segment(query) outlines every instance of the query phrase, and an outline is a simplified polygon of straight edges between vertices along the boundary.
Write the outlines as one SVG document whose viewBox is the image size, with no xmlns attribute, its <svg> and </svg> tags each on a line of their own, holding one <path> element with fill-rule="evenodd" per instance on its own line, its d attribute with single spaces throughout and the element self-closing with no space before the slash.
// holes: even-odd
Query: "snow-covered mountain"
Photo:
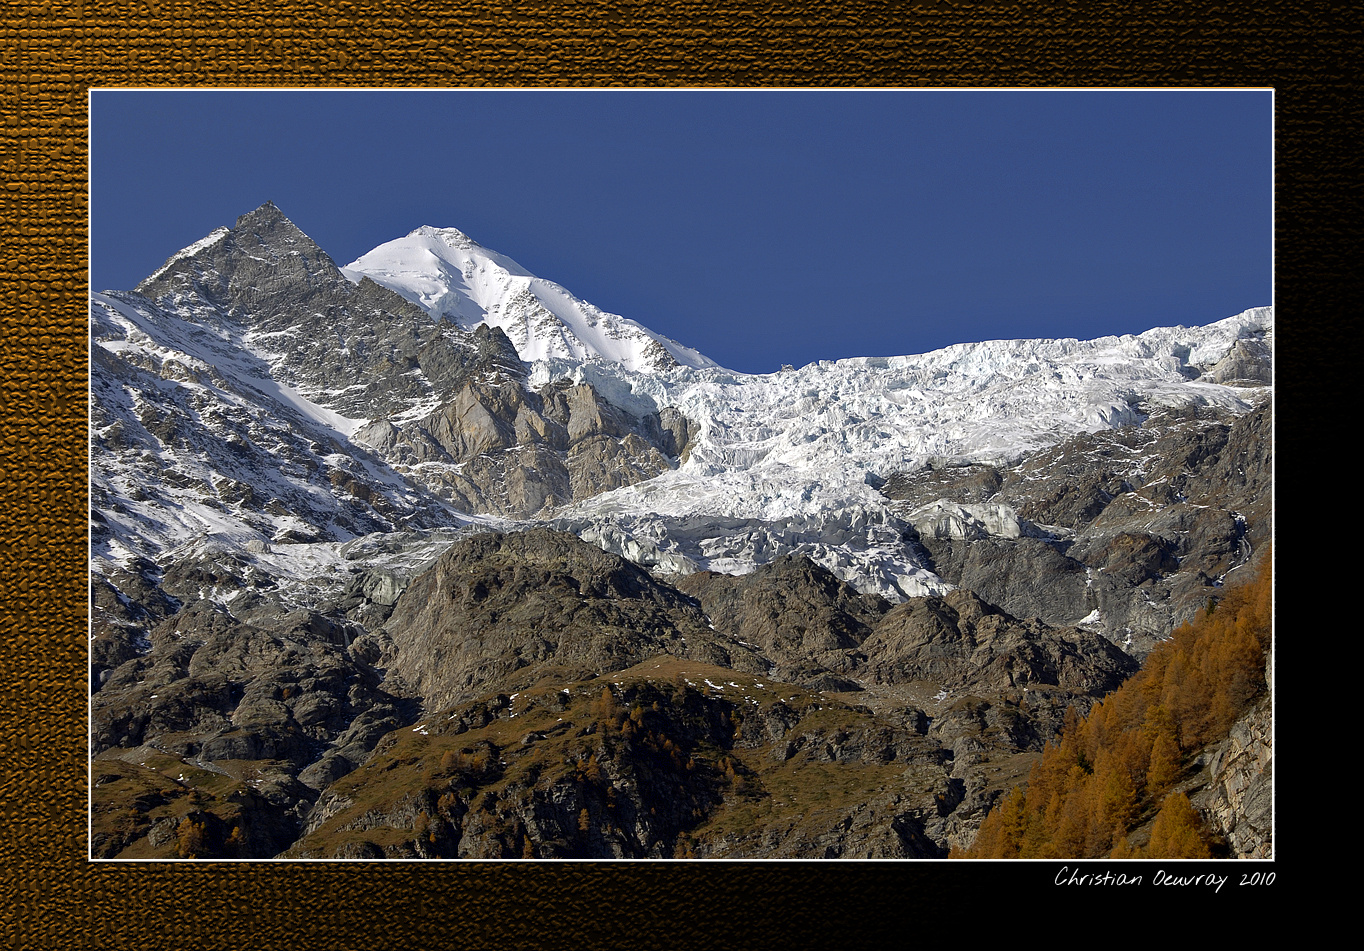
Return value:
<svg viewBox="0 0 1364 951">
<path fill-rule="evenodd" d="M 673 550 L 687 553 L 696 565 L 740 573 L 793 549 L 802 550 L 848 581 L 893 599 L 942 590 L 935 576 L 917 568 L 901 539 L 904 528 L 888 510 L 879 486 L 886 475 L 932 464 L 1007 463 L 1078 434 L 1140 425 L 1152 411 L 1191 406 L 1239 415 L 1264 395 L 1265 380 L 1237 380 L 1239 355 L 1247 346 L 1266 353 L 1272 341 L 1272 311 L 1259 307 L 1201 328 L 1157 328 L 1137 336 L 1078 339 L 994 341 L 957 345 L 923 355 L 829 361 L 761 376 L 715 369 L 659 374 L 630 373 L 619 368 L 548 361 L 537 365 L 531 380 L 563 376 L 590 382 L 601 392 L 624 403 L 670 406 L 700 423 L 685 464 L 651 479 L 581 501 L 558 513 L 600 541 L 623 534 L 615 550 L 652 536 L 669 537 Z"/>
<path fill-rule="evenodd" d="M 447 317 L 468 330 L 481 323 L 504 330 L 523 360 L 534 361 L 553 357 L 581 361 L 602 360 L 637 371 L 656 371 L 674 366 L 705 367 L 717 365 L 701 353 L 617 315 L 607 313 L 578 298 L 557 283 L 535 276 L 505 255 L 488 250 L 457 229 L 423 226 L 400 238 L 378 246 L 341 270 L 354 281 L 366 276 L 424 308 L 437 317 Z"/>
<path fill-rule="evenodd" d="M 697 768 L 659 752 L 642 775 L 600 743 L 628 709 L 685 717 L 637 725 L 691 737 L 699 704 L 732 704 L 702 745 L 743 759 L 745 777 L 802 767 L 865 770 L 838 809 L 799 810 L 809 836 L 776 823 L 736 853 L 728 831 L 709 837 L 706 854 L 930 856 L 967 839 L 1004 781 L 1058 731 L 1068 708 L 1087 709 L 1268 546 L 1272 508 L 1272 309 L 1257 308 L 1198 327 L 1160 327 L 1136 336 L 967 343 L 920 355 L 826 361 L 770 374 L 739 374 L 619 316 L 606 314 L 451 229 L 422 228 L 342 268 L 269 202 L 178 252 L 133 290 L 91 295 L 91 520 L 92 852 L 101 856 L 234 856 L 519 855 L 530 843 L 545 856 L 678 855 L 724 803 L 713 799 L 729 759 Z M 472 804 L 511 761 L 580 765 L 528 781 L 524 820 L 487 822 Z M 618 798 L 640 817 L 656 811 L 630 799 L 642 776 L 667 779 L 647 803 L 692 802 L 666 830 L 617 843 Z M 427 835 L 413 833 L 416 789 L 424 790 Z M 383 763 L 427 763 L 408 779 Z M 506 825 L 511 844 L 478 838 Z M 343 826 L 342 840 L 309 838 Z"/>
<path fill-rule="evenodd" d="M 470 379 L 495 379 L 522 366 L 505 340 L 432 322 L 429 315 L 369 281 L 357 286 L 342 276 L 330 259 L 270 203 L 175 254 L 132 292 L 93 294 L 91 302 L 92 550 L 97 563 L 121 564 L 191 545 L 245 546 L 344 539 L 405 524 L 425 526 L 458 524 L 462 517 L 348 438 L 370 415 L 407 415 Z"/>
<path fill-rule="evenodd" d="M 1153 412 L 1179 406 L 1239 415 L 1267 393 L 1273 312 L 1261 307 L 1200 327 L 1158 328 L 1133 337 L 979 342 L 914 356 L 846 359 L 756 376 L 729 371 L 688 348 L 593 307 L 453 229 L 420 228 L 341 269 L 271 204 L 177 252 L 134 292 L 109 292 L 92 298 L 95 558 L 121 562 L 201 540 L 233 545 L 338 544 L 370 532 L 502 518 L 550 517 L 601 545 L 664 571 L 747 571 L 784 553 L 802 551 L 861 588 L 896 600 L 944 588 L 905 540 L 909 526 L 878 489 L 887 477 L 930 465 L 1003 464 L 1078 434 L 1135 426 Z"/>
</svg>

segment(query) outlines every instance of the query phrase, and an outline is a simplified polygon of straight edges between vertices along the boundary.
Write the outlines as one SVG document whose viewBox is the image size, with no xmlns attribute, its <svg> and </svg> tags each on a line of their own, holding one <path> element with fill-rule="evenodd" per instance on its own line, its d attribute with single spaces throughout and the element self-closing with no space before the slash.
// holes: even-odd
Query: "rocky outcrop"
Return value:
<svg viewBox="0 0 1364 951">
<path fill-rule="evenodd" d="M 915 528 L 919 543 L 939 575 L 1020 617 L 1036 617 L 1053 626 L 1080 625 L 1100 632 L 1139 658 L 1175 626 L 1205 606 L 1227 574 L 1269 540 L 1272 468 L 1271 407 L 1266 404 L 1234 420 L 1201 413 L 1195 408 L 1154 414 L 1141 426 L 1087 434 L 1033 454 L 1011 467 L 977 465 L 925 469 L 892 475 L 882 489 Z"/>
<path fill-rule="evenodd" d="M 718 630 L 740 641 L 756 646 L 773 665 L 772 675 L 790 683 L 837 683 L 855 688 L 846 678 L 865 658 L 858 650 L 889 607 L 889 603 L 876 595 L 862 595 L 828 571 L 802 556 L 783 555 L 748 576 L 731 576 L 702 571 L 677 580 L 678 589 L 697 598 Z"/>
<path fill-rule="evenodd" d="M 565 534 L 539 528 L 523 532 L 477 536 L 453 545 L 431 568 L 413 580 L 399 599 L 384 629 L 391 646 L 382 666 L 431 710 L 472 698 L 515 671 L 535 665 L 554 664 L 593 674 L 628 667 L 660 652 L 746 670 L 767 670 L 755 650 L 712 630 L 696 603 L 629 562 Z"/>
<path fill-rule="evenodd" d="M 1249 711 L 1232 728 L 1227 738 L 1204 755 L 1208 777 L 1207 782 L 1191 799 L 1217 835 L 1225 842 L 1234 858 L 1272 858 L 1273 820 L 1273 722 L 1271 702 L 1266 698 Z"/>
<path fill-rule="evenodd" d="M 1021 621 L 987 603 L 968 590 L 956 590 L 940 598 L 913 599 L 890 609 L 861 648 L 867 659 L 863 677 L 878 684 L 925 680 L 955 694 L 967 693 L 992 697 L 1034 685 L 1060 687 L 1073 694 L 1101 697 L 1137 670 L 1135 661 L 1101 636 L 1076 629 L 1053 629 L 1035 620 Z"/>
<path fill-rule="evenodd" d="M 719 630 L 755 647 L 773 664 L 772 677 L 823 689 L 854 690 L 873 684 L 932 683 L 932 692 L 996 696 L 1036 686 L 1053 686 L 1077 695 L 1100 697 L 1136 670 L 1136 662 L 1099 635 L 1074 628 L 1053 629 L 1036 620 L 1019 620 L 963 589 L 940 596 L 913 598 L 894 606 L 878 596 L 862 594 L 804 556 L 783 556 L 748 575 L 731 577 L 703 571 L 678 580 L 679 589 L 695 596 Z"/>
<path fill-rule="evenodd" d="M 471 382 L 429 416 L 403 425 L 381 418 L 357 430 L 353 439 L 376 450 L 402 471 L 423 482 L 464 511 L 522 518 L 547 514 L 559 506 L 651 478 L 676 466 L 692 435 L 692 423 L 672 408 L 638 417 L 608 402 L 589 384 L 562 380 L 533 391 L 520 379 L 504 378 L 494 382 Z"/>
<path fill-rule="evenodd" d="M 91 631 L 90 656 L 91 690 L 97 692 L 114 669 L 150 650 L 149 629 L 177 611 L 182 603 L 160 587 L 160 568 L 146 559 L 133 558 L 127 566 L 110 572 L 107 576 L 91 576 Z"/>
<path fill-rule="evenodd" d="M 1236 341 L 1228 353 L 1202 375 L 1203 379 L 1230 385 L 1265 385 L 1273 382 L 1272 363 L 1272 349 L 1263 339 L 1245 338 Z"/>
</svg>

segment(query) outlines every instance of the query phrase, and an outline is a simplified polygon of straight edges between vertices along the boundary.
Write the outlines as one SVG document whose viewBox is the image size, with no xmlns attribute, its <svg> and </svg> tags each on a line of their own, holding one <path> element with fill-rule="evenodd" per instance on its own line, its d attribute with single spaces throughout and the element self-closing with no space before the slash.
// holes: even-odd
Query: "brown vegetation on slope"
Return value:
<svg viewBox="0 0 1364 951">
<path fill-rule="evenodd" d="M 1127 858 L 1211 858 L 1213 848 L 1185 794 L 1172 790 L 1184 774 L 1192 755 L 1226 732 L 1265 689 L 1266 652 L 1270 649 L 1272 610 L 1272 560 L 1267 553 L 1253 579 L 1235 588 L 1150 653 L 1141 671 L 1082 718 L 1071 713 L 1059 739 L 1048 745 L 1024 787 L 1017 787 L 986 817 L 971 848 L 953 852 L 955 858 L 1045 858 L 1100 857 Z M 1133 845 L 1128 836 L 1158 808 L 1145 845 Z"/>
</svg>

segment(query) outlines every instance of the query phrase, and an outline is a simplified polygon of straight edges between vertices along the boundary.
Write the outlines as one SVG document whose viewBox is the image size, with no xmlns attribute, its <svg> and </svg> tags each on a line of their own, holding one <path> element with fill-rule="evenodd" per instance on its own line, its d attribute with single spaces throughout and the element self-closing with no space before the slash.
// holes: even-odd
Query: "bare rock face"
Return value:
<svg viewBox="0 0 1364 951">
<path fill-rule="evenodd" d="M 981 696 L 997 695 L 1033 685 L 1062 687 L 1069 692 L 1098 697 L 1113 689 L 1137 669 L 1137 663 L 1103 637 L 1075 629 L 1054 629 L 1034 620 L 1021 621 L 987 603 L 969 591 L 958 589 L 941 598 L 913 599 L 891 609 L 861 647 L 868 660 L 864 676 L 873 681 L 887 683 L 927 680 L 953 692 L 967 692 Z"/>
<path fill-rule="evenodd" d="M 387 674 L 422 698 L 427 709 L 439 709 L 476 696 L 480 689 L 524 667 L 552 663 L 594 673 L 625 668 L 661 653 L 690 657 L 739 669 L 766 670 L 755 651 L 712 631 L 697 604 L 678 592 L 659 583 L 635 565 L 563 533 L 536 529 L 520 533 L 482 535 L 454 545 L 405 589 L 385 627 L 395 652 Z"/>
<path fill-rule="evenodd" d="M 1194 803 L 1225 840 L 1235 858 L 1272 858 L 1273 805 L 1272 734 L 1272 707 L 1267 698 L 1254 707 L 1233 726 L 1228 737 L 1208 754 L 1208 784 L 1193 797 Z"/>
<path fill-rule="evenodd" d="M 127 567 L 110 572 L 109 577 L 91 576 L 91 689 L 97 692 L 114 669 L 144 653 L 150 647 L 147 629 L 179 610 L 180 602 L 161 589 L 159 583 L 160 569 L 148 560 L 136 558 Z"/>
<path fill-rule="evenodd" d="M 1272 351 L 1264 341 L 1259 339 L 1242 339 L 1235 342 L 1230 352 L 1202 376 L 1217 383 L 1251 385 L 1269 384 L 1273 382 L 1272 365 Z"/>
<path fill-rule="evenodd" d="M 774 676 L 795 683 L 817 682 L 831 673 L 848 675 L 866 659 L 859 649 L 890 605 L 877 595 L 863 595 L 825 569 L 802 556 L 784 555 L 747 576 L 731 576 L 702 571 L 678 580 L 677 588 L 696 597 L 719 630 L 757 648 L 775 665 Z"/>
<path fill-rule="evenodd" d="M 891 476 L 881 490 L 900 503 L 938 575 L 1019 617 L 1035 617 L 1053 626 L 1081 625 L 1100 632 L 1140 659 L 1177 624 L 1203 608 L 1227 574 L 1269 541 L 1272 467 L 1271 407 L 1267 404 L 1233 420 L 1206 418 L 1193 408 L 1149 420 L 1145 425 L 1084 435 L 1036 453 L 1011 468 L 980 465 L 926 469 Z M 986 511 L 1009 515 L 984 518 Z"/>
<path fill-rule="evenodd" d="M 452 461 L 460 462 L 484 453 L 502 451 L 517 444 L 517 415 L 525 410 L 522 389 L 513 382 L 500 385 L 467 384 L 452 402 L 446 404 L 425 420 L 425 425 L 421 427 Z"/>
<path fill-rule="evenodd" d="M 661 428 L 664 434 L 663 450 L 670 455 L 678 457 L 680 462 L 685 462 L 689 456 L 691 443 L 699 433 L 700 426 L 673 407 L 664 407 L 659 410 Z"/>
<path fill-rule="evenodd" d="M 676 466 L 692 435 L 692 423 L 672 408 L 639 418 L 608 402 L 589 384 L 558 381 L 535 391 L 526 388 L 523 379 L 505 376 L 468 382 L 452 399 L 421 420 L 398 425 L 388 420 L 373 421 L 355 433 L 355 440 L 374 449 L 418 478 L 465 511 L 519 518 L 546 515 L 561 505 L 649 479 Z M 443 465 L 423 468 L 432 461 Z"/>
</svg>

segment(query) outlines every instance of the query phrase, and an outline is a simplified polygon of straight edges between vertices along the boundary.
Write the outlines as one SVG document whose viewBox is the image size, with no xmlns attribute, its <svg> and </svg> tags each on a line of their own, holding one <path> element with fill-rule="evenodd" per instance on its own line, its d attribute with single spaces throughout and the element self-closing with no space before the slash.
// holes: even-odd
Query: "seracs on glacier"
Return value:
<svg viewBox="0 0 1364 951">
<path fill-rule="evenodd" d="M 1138 424 L 1153 407 L 1195 404 L 1245 412 L 1260 391 L 1210 382 L 1207 374 L 1245 336 L 1272 342 L 1272 308 L 1255 308 L 1203 327 L 1169 327 L 1121 337 L 1007 340 L 955 345 L 923 355 L 826 361 L 770 374 L 740 374 L 635 323 L 603 312 L 453 229 L 422 228 L 367 253 L 342 271 L 354 280 L 366 275 L 433 313 L 471 327 L 482 321 L 503 329 L 532 368 L 532 387 L 562 378 L 589 383 L 610 401 L 639 414 L 672 406 L 700 424 L 700 434 L 677 470 L 560 509 L 558 521 L 592 541 L 659 569 L 743 572 L 790 550 L 802 551 L 865 591 L 873 589 L 895 600 L 944 589 L 942 581 L 916 564 L 903 542 L 904 527 L 875 487 L 886 474 L 933 463 L 1007 462 L 1081 432 Z"/>
<path fill-rule="evenodd" d="M 1226 385 L 1217 370 L 1247 337 L 1272 347 L 1273 309 L 1255 308 L 1202 327 L 1161 327 L 1136 336 L 991 341 L 956 345 L 922 355 L 825 361 L 764 375 L 728 371 L 697 351 L 583 301 L 456 230 L 421 227 L 360 257 L 340 272 L 353 283 L 368 277 L 430 313 L 469 329 L 483 323 L 503 330 L 530 369 L 532 388 L 562 379 L 590 384 L 608 401 L 639 416 L 672 406 L 700 427 L 676 470 L 560 508 L 553 522 L 655 570 L 746 572 L 786 552 L 802 552 L 859 588 L 899 600 L 948 587 L 920 564 L 906 538 L 913 533 L 876 487 L 890 474 L 931 464 L 1004 463 L 1077 434 L 1137 424 L 1156 407 L 1198 405 L 1243 413 L 1267 391 L 1264 385 Z M 302 392 L 275 380 L 270 336 L 212 323 L 188 311 L 175 317 L 122 297 L 94 296 L 91 320 L 109 328 L 94 344 L 111 352 L 135 350 L 164 377 L 177 362 L 189 367 L 184 385 L 212 390 L 213 400 L 248 411 L 243 393 L 261 394 L 298 429 L 341 451 L 368 420 L 340 413 L 327 391 Z M 157 547 L 171 547 L 208 534 L 226 539 L 259 537 L 230 511 L 164 504 L 153 512 L 137 502 L 110 519 L 125 524 L 127 536 L 155 534 Z M 1013 512 L 941 512 L 925 514 L 1004 536 L 1020 529 Z M 173 255 L 157 274 L 221 242 L 225 228 Z M 396 472 L 378 472 L 368 460 L 369 479 L 410 493 Z M 291 573 L 302 577 L 339 556 L 318 552 L 303 557 L 310 567 Z M 498 524 L 498 520 L 450 513 L 445 524 Z M 341 542 L 286 546 L 298 554 Z M 275 481 L 294 479 L 287 464 L 268 476 Z M 269 562 L 283 571 L 287 557 L 270 551 Z M 210 484 L 222 475 L 205 470 L 195 476 Z M 423 405 L 394 420 L 431 410 Z"/>
<path fill-rule="evenodd" d="M 587 499 L 560 513 L 585 537 L 610 541 L 609 524 L 629 537 L 640 534 L 691 538 L 680 546 L 700 566 L 738 574 L 789 550 L 800 550 L 864 591 L 875 591 L 894 600 L 941 591 L 947 586 L 919 565 L 902 540 L 905 528 L 876 487 L 890 473 L 933 464 L 1005 463 L 1079 433 L 1138 424 L 1157 406 L 1200 405 L 1244 413 L 1264 390 L 1193 380 L 1212 367 L 1243 337 L 1272 338 L 1272 311 L 1258 308 L 1201 328 L 1161 328 L 1135 336 L 1075 339 L 995 341 L 957 345 L 919 356 L 848 359 L 765 375 L 747 375 L 719 369 L 684 369 L 648 374 L 597 364 L 570 365 L 551 360 L 536 364 L 535 376 L 545 380 L 565 375 L 590 382 L 604 393 L 670 405 L 701 423 L 701 433 L 683 465 L 646 482 Z M 995 512 L 1001 535 L 1017 532 L 1017 517 Z"/>
</svg>

